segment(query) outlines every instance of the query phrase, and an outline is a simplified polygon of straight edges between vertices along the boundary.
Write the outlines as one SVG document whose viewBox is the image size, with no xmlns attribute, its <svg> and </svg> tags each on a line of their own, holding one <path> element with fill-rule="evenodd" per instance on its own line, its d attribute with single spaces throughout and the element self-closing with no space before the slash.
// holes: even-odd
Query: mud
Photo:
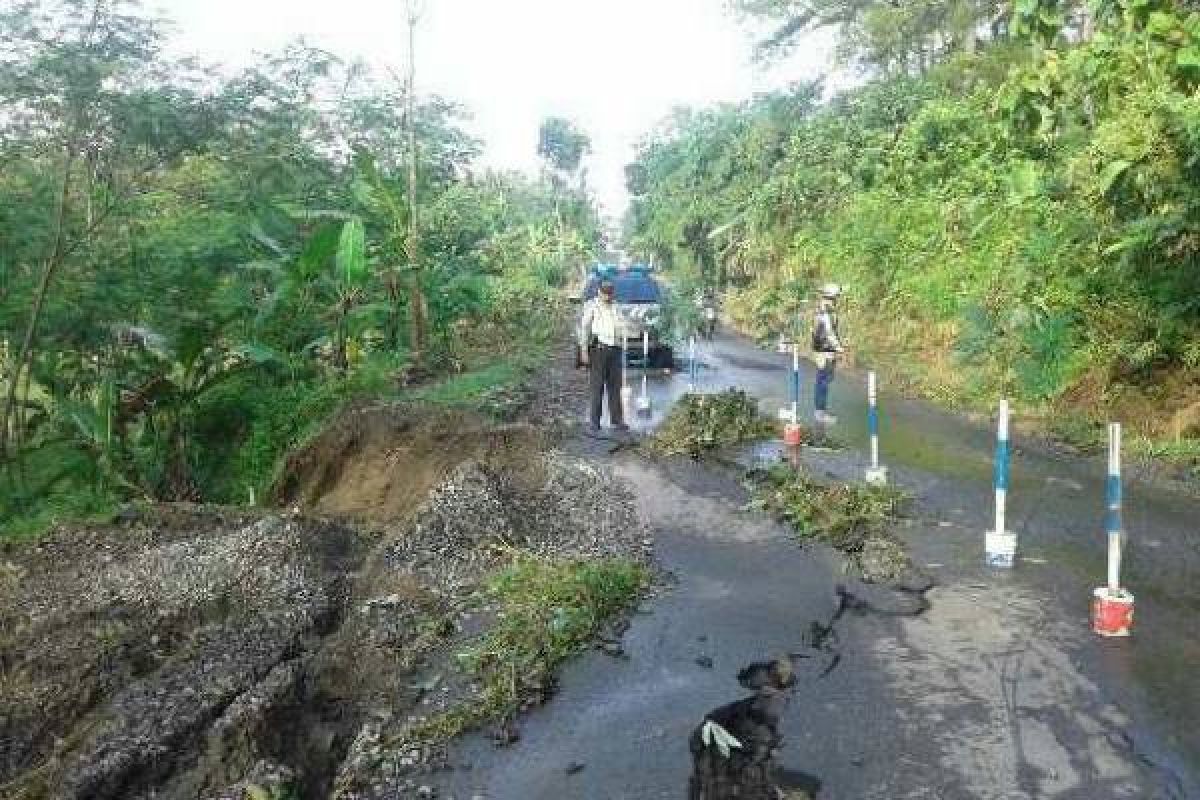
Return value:
<svg viewBox="0 0 1200 800">
<path fill-rule="evenodd" d="M 777 753 L 782 740 L 779 730 L 780 717 L 789 699 L 788 690 L 795 684 L 795 674 L 789 659 L 781 658 L 774 661 L 751 664 L 738 674 L 739 684 L 754 691 L 754 695 L 710 711 L 688 737 L 693 766 L 688 788 L 688 800 L 779 800 L 779 788 L 776 783 Z"/>
<path fill-rule="evenodd" d="M 339 416 L 321 434 L 286 459 L 272 493 L 275 504 L 285 507 L 296 506 L 322 514 L 341 516 L 370 523 L 391 523 L 408 518 L 436 485 L 442 482 L 456 466 L 472 459 L 538 480 L 539 456 L 546 443 L 546 436 L 528 423 L 493 426 L 472 415 L 447 410 L 378 406 L 352 409 Z"/>
</svg>

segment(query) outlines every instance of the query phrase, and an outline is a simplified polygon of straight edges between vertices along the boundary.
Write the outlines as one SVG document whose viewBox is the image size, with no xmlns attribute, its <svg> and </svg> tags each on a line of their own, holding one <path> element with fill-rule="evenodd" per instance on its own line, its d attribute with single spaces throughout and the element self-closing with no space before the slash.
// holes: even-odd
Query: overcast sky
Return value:
<svg viewBox="0 0 1200 800">
<path fill-rule="evenodd" d="M 471 131 L 485 141 L 485 162 L 500 167 L 535 170 L 537 129 L 544 116 L 559 115 L 575 119 L 592 138 L 594 151 L 587 163 L 590 182 L 608 212 L 617 216 L 628 202 L 623 188 L 623 167 L 631 159 L 634 144 L 678 105 L 702 105 L 745 98 L 758 91 L 821 75 L 829 67 L 829 37 L 816 36 L 789 61 L 765 72 L 751 63 L 751 36 L 726 10 L 726 0 L 427 0 L 417 44 L 418 92 L 437 92 L 466 106 L 472 114 Z M 145 0 L 176 23 L 175 48 L 208 60 L 238 66 L 299 36 L 344 58 L 400 67 L 407 53 L 402 0 Z"/>
</svg>

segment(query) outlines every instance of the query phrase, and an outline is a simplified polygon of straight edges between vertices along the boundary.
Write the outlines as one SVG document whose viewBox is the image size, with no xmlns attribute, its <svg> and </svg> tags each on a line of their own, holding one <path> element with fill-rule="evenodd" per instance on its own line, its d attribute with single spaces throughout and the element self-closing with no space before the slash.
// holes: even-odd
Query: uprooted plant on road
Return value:
<svg viewBox="0 0 1200 800">
<path fill-rule="evenodd" d="M 819 482 L 802 470 L 780 464 L 750 473 L 747 482 L 753 493 L 751 507 L 773 514 L 790 525 L 800 536 L 825 542 L 847 555 L 861 567 L 866 578 L 873 580 L 888 580 L 900 574 L 909 564 L 903 549 L 887 532 L 887 523 L 902 513 L 907 496 L 894 488 Z"/>
<path fill-rule="evenodd" d="M 725 447 L 770 437 L 775 434 L 775 425 L 760 415 L 756 400 L 741 389 L 730 389 L 718 394 L 689 394 L 684 396 L 673 409 L 649 444 L 651 450 L 661 455 L 674 456 L 685 455 L 697 458 Z"/>
</svg>

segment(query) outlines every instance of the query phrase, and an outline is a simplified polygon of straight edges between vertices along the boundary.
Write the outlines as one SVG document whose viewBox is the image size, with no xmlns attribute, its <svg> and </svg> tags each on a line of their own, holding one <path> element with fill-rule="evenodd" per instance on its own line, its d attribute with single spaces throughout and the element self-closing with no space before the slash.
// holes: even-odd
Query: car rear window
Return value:
<svg viewBox="0 0 1200 800">
<path fill-rule="evenodd" d="M 615 300 L 619 303 L 648 304 L 661 302 L 659 286 L 652 278 L 640 275 L 622 275 L 614 278 Z M 584 295 L 587 300 L 595 299 L 601 279 L 596 278 L 590 278 Z"/>
</svg>

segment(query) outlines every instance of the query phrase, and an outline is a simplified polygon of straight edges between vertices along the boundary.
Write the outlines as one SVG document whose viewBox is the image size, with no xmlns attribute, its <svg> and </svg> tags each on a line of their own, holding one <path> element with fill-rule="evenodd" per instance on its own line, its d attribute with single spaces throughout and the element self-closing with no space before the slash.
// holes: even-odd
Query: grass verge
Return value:
<svg viewBox="0 0 1200 800">
<path fill-rule="evenodd" d="M 632 607 L 648 584 L 648 570 L 635 562 L 617 559 L 558 562 L 524 559 L 491 579 L 484 590 L 485 601 L 498 605 L 498 623 L 474 645 L 457 656 L 461 667 L 482 687 L 476 698 L 427 721 L 411 733 L 412 740 L 427 743 L 442 742 L 487 723 L 511 717 L 525 707 L 542 703 L 549 694 L 557 668 L 591 641 L 607 623 Z"/>
</svg>

